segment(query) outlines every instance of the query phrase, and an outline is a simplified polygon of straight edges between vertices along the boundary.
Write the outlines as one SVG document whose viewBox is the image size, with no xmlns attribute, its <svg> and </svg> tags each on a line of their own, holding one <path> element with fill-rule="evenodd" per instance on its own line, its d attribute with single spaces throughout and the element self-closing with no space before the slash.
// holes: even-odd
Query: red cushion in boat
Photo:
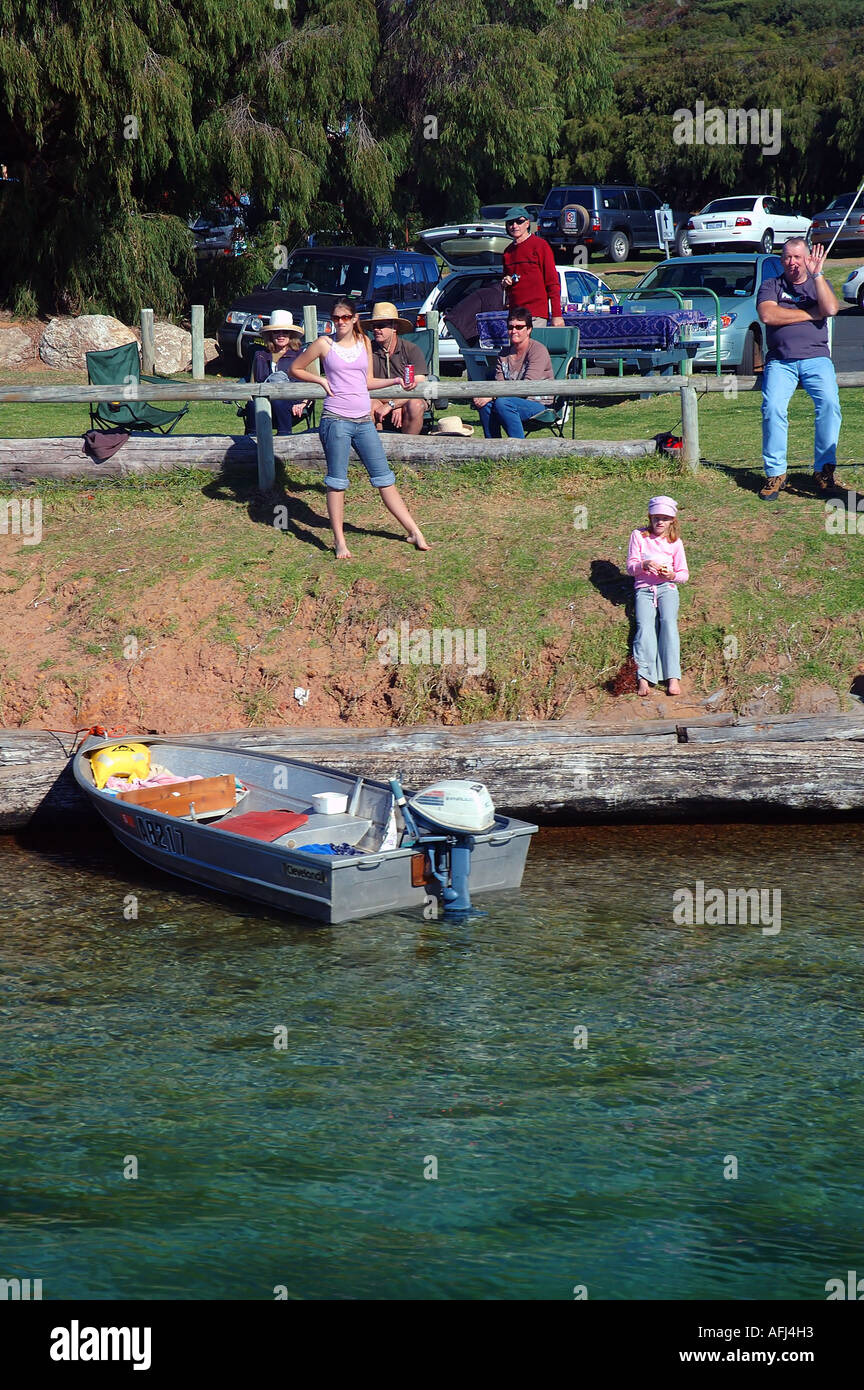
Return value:
<svg viewBox="0 0 864 1390">
<path fill-rule="evenodd" d="M 249 812 L 235 817 L 212 828 L 260 840 L 270 842 L 308 822 L 308 815 L 286 810 L 271 810 L 260 812 Z"/>
</svg>

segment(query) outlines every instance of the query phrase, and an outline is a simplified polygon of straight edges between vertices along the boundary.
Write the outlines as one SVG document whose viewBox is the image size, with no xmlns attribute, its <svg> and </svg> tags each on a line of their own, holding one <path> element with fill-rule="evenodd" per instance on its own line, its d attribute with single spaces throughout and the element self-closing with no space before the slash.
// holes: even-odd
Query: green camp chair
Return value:
<svg viewBox="0 0 864 1390">
<path fill-rule="evenodd" d="M 543 344 L 549 353 L 555 377 L 559 381 L 567 378 L 579 354 L 579 326 L 565 327 L 547 327 L 534 328 L 531 338 Z M 526 431 L 539 428 L 550 428 L 554 434 L 563 439 L 563 432 L 572 402 L 570 397 L 560 396 L 555 398 L 552 406 L 522 422 Z M 572 416 L 572 437 L 575 438 L 575 410 Z"/>
<path fill-rule="evenodd" d="M 119 429 L 152 431 L 167 435 L 188 410 L 188 404 L 175 411 L 162 410 L 148 402 L 123 399 L 121 389 L 119 401 L 90 403 L 91 428 L 105 430 Z M 112 349 L 87 352 L 86 357 L 89 384 L 96 386 L 115 386 L 135 385 L 142 381 L 155 384 L 165 379 L 158 377 L 141 377 L 138 344 L 133 341 Z"/>
</svg>

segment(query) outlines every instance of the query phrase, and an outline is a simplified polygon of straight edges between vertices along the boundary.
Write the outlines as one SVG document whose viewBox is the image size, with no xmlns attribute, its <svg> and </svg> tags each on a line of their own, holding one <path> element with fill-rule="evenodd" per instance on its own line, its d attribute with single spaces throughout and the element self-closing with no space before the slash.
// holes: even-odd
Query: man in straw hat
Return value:
<svg viewBox="0 0 864 1390">
<path fill-rule="evenodd" d="M 374 307 L 370 318 L 361 321 L 362 328 L 372 328 L 372 355 L 374 376 L 384 378 L 403 376 L 407 365 L 414 366 L 415 383 L 426 380 L 426 363 L 422 350 L 414 343 L 404 341 L 400 335 L 412 331 L 413 326 L 409 321 L 399 316 L 396 306 L 389 301 L 379 301 Z M 381 429 L 386 419 L 396 429 L 407 434 L 418 435 L 421 431 L 425 406 L 422 400 L 379 400 L 372 400 L 372 417 L 377 429 Z"/>
<path fill-rule="evenodd" d="M 274 310 L 269 323 L 259 331 L 266 336 L 267 348 L 256 351 L 253 358 L 250 378 L 251 382 L 279 381 L 292 382 L 288 369 L 301 352 L 303 343 L 303 329 L 294 323 L 292 314 L 288 311 Z M 278 434 L 290 434 L 308 406 L 309 401 L 272 400 L 271 405 L 274 431 Z M 247 434 L 254 434 L 254 405 L 250 400 L 245 411 Z"/>
</svg>

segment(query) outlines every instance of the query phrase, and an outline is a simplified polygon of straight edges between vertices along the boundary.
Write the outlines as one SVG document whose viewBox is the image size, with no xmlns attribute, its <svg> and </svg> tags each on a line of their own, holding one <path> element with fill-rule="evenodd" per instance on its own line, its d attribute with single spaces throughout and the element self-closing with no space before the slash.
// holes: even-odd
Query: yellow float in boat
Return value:
<svg viewBox="0 0 864 1390">
<path fill-rule="evenodd" d="M 116 776 L 144 780 L 149 776 L 151 759 L 149 748 L 139 743 L 131 743 L 103 748 L 90 755 L 91 768 L 96 787 L 103 790 L 109 777 Z"/>
</svg>

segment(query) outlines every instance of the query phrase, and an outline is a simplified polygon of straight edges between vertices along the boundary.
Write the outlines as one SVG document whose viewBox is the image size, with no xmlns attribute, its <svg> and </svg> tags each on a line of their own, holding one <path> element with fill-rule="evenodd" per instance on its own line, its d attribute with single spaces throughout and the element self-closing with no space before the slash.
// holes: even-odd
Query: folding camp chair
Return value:
<svg viewBox="0 0 864 1390">
<path fill-rule="evenodd" d="M 90 403 L 91 428 L 103 430 L 125 429 L 153 431 L 167 435 L 188 410 L 188 403 L 174 411 L 162 410 L 150 402 L 122 399 L 117 401 Z M 155 384 L 165 379 L 158 377 L 141 377 L 138 344 L 133 341 L 112 349 L 86 352 L 88 383 L 95 386 L 118 386 L 137 385 L 142 381 Z"/>
<path fill-rule="evenodd" d="M 569 377 L 574 362 L 578 361 L 579 349 L 579 326 L 563 327 L 547 327 L 534 328 L 532 338 L 544 345 L 549 353 L 556 381 Z M 571 397 L 557 396 L 551 406 L 538 414 L 523 421 L 523 425 L 526 431 L 539 428 L 550 428 L 556 436 L 563 439 L 563 432 L 572 402 Z M 572 437 L 575 438 L 575 411 L 572 416 Z"/>
</svg>

